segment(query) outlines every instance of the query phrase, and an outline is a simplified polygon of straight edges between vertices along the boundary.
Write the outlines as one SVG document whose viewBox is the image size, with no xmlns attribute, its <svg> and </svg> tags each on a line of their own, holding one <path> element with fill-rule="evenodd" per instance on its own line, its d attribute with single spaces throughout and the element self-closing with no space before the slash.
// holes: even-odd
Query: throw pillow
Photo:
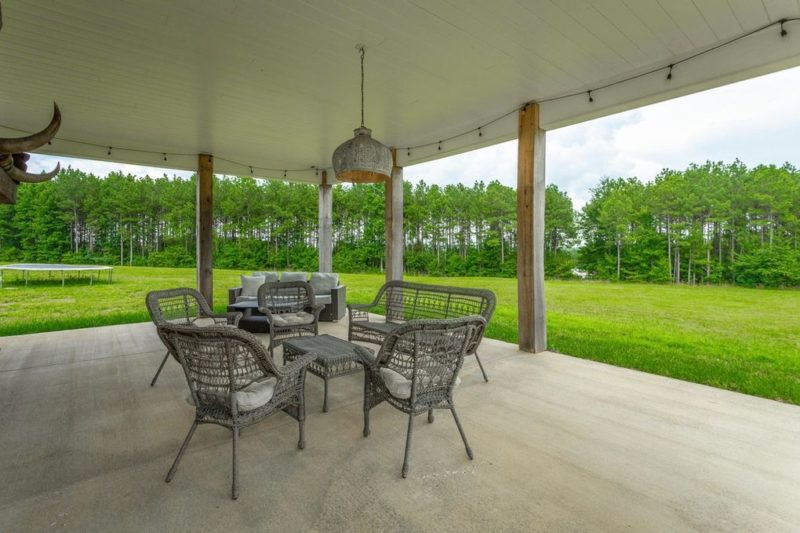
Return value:
<svg viewBox="0 0 800 533">
<path fill-rule="evenodd" d="M 262 272 L 253 272 L 252 276 L 264 276 L 265 280 L 265 283 L 278 282 L 279 280 L 278 273 L 273 271 L 266 271 Z"/>
<path fill-rule="evenodd" d="M 311 275 L 310 284 L 314 290 L 315 295 L 326 295 L 330 294 L 332 290 L 338 286 L 339 282 L 339 276 L 335 273 L 312 273 Z"/>
<path fill-rule="evenodd" d="M 305 272 L 283 272 L 281 275 L 281 282 L 298 281 L 302 281 L 304 282 L 308 280 L 308 274 Z"/>
<path fill-rule="evenodd" d="M 242 291 L 241 296 L 249 296 L 256 297 L 260 286 L 265 283 L 265 277 L 260 275 L 256 276 L 251 276 L 241 275 L 241 281 Z"/>
</svg>

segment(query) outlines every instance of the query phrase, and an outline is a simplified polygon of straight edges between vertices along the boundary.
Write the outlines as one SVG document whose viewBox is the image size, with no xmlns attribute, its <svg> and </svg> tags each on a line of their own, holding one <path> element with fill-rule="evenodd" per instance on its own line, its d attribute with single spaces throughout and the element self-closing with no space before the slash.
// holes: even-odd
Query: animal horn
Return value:
<svg viewBox="0 0 800 533">
<path fill-rule="evenodd" d="M 18 182 L 31 183 L 38 183 L 47 181 L 57 176 L 60 171 L 60 163 L 58 163 L 54 170 L 46 173 L 36 174 L 26 172 L 21 170 L 16 167 L 12 167 L 11 169 L 6 171 L 10 178 Z"/>
<path fill-rule="evenodd" d="M 29 173 L 19 168 L 14 165 L 14 158 L 10 155 L 6 155 L 0 159 L 0 168 L 11 178 L 16 182 L 33 183 L 37 183 L 47 181 L 57 176 L 60 170 L 60 163 L 58 163 L 55 169 L 50 172 L 38 174 Z"/>
<path fill-rule="evenodd" d="M 32 151 L 42 146 L 51 140 L 57 132 L 61 124 L 61 113 L 55 101 L 54 106 L 53 116 L 50 123 L 46 128 L 39 132 L 25 137 L 10 139 L 0 138 L 0 154 L 11 154 Z"/>
</svg>

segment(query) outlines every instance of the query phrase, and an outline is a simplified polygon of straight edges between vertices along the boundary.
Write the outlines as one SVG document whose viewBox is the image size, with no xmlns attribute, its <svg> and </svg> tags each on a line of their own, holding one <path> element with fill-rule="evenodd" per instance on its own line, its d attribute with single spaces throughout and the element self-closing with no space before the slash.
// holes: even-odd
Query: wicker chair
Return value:
<svg viewBox="0 0 800 533">
<path fill-rule="evenodd" d="M 232 498 L 237 500 L 239 493 L 237 449 L 240 429 L 258 422 L 281 409 L 299 422 L 299 449 L 305 448 L 304 431 L 305 408 L 304 402 L 305 367 L 316 358 L 317 354 L 311 353 L 301 356 L 279 370 L 257 337 L 242 330 L 221 326 L 197 327 L 164 323 L 159 326 L 159 333 L 176 355 L 184 370 L 196 410 L 195 419 L 166 477 L 166 482 L 170 482 L 175 474 L 179 463 L 198 425 L 211 423 L 232 429 L 233 439 Z"/>
<path fill-rule="evenodd" d="M 394 280 L 385 283 L 379 290 L 374 300 L 367 304 L 348 304 L 349 316 L 348 340 L 382 344 L 386 336 L 407 321 L 422 319 L 447 319 L 479 315 L 483 317 L 488 325 L 496 306 L 496 297 L 491 290 L 425 284 Z M 483 327 L 468 348 L 466 354 L 475 356 L 484 379 L 488 383 L 488 378 L 477 352 L 484 333 Z M 385 320 L 376 320 L 369 315 L 382 315 Z"/>
<path fill-rule="evenodd" d="M 197 290 L 189 288 L 177 288 L 166 290 L 150 291 L 146 297 L 146 306 L 151 319 L 156 326 L 167 323 L 201 326 L 227 324 L 237 326 L 242 313 L 214 314 L 204 297 Z M 149 385 L 154 386 L 170 354 L 169 348 Z"/>
<path fill-rule="evenodd" d="M 269 353 L 274 359 L 274 349 L 283 343 L 285 339 L 306 335 L 318 335 L 319 314 L 325 306 L 321 304 L 314 304 L 314 291 L 309 283 L 301 281 L 273 282 L 262 284 L 258 290 L 257 298 L 259 311 L 265 315 L 269 324 Z"/>
<path fill-rule="evenodd" d="M 458 375 L 466 353 L 475 338 L 485 326 L 485 319 L 479 315 L 470 317 L 441 320 L 416 320 L 405 323 L 387 335 L 377 355 L 361 347 L 356 348 L 365 367 L 364 414 L 364 437 L 370 435 L 369 414 L 371 409 L 385 401 L 409 416 L 402 477 L 407 477 L 414 416 L 428 412 L 428 422 L 433 423 L 433 409 L 450 409 L 465 446 L 468 457 L 472 460 L 473 454 L 454 408 L 453 390 L 460 382 Z"/>
</svg>

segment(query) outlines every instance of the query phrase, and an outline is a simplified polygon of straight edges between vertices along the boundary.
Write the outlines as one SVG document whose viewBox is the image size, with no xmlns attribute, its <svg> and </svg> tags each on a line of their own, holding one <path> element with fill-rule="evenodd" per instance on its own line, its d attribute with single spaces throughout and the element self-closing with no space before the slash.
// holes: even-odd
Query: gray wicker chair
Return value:
<svg viewBox="0 0 800 533">
<path fill-rule="evenodd" d="M 485 319 L 479 315 L 470 317 L 440 320 L 416 320 L 405 323 L 387 335 L 377 355 L 361 347 L 356 348 L 365 367 L 364 412 L 364 437 L 370 436 L 369 414 L 371 409 L 385 401 L 409 416 L 402 477 L 407 477 L 414 416 L 428 412 L 428 422 L 433 423 L 433 409 L 450 409 L 465 446 L 468 457 L 472 460 L 473 454 L 456 413 L 453 400 L 453 389 L 460 381 L 458 377 L 466 353 L 475 338 L 485 326 Z"/>
<path fill-rule="evenodd" d="M 258 422 L 281 409 L 299 422 L 299 449 L 305 448 L 304 429 L 305 410 L 304 401 L 305 368 L 318 356 L 313 353 L 303 355 L 284 367 L 278 369 L 257 337 L 242 330 L 221 326 L 197 327 L 164 323 L 159 326 L 159 333 L 176 355 L 185 373 L 196 412 L 194 421 L 166 477 L 168 483 L 172 480 L 187 446 L 199 424 L 216 424 L 231 429 L 233 437 L 232 498 L 237 500 L 239 493 L 237 449 L 240 429 Z"/>
<path fill-rule="evenodd" d="M 314 291 L 309 283 L 301 281 L 273 282 L 262 284 L 257 291 L 258 310 L 266 316 L 269 327 L 269 353 L 274 358 L 274 349 L 283 343 L 285 339 L 306 335 L 318 335 L 319 314 L 325 306 L 321 304 L 314 304 Z"/>
<path fill-rule="evenodd" d="M 151 319 L 156 326 L 166 323 L 174 323 L 188 325 L 201 326 L 227 324 L 237 326 L 242 313 L 215 314 L 212 310 L 203 296 L 197 290 L 190 288 L 176 288 L 172 289 L 153 291 L 149 292 L 146 297 L 146 306 Z M 149 385 L 154 386 L 170 354 L 169 348 Z"/>
<path fill-rule="evenodd" d="M 447 319 L 477 315 L 482 316 L 488 325 L 496 306 L 496 297 L 491 290 L 425 284 L 396 280 L 385 282 L 379 290 L 374 300 L 367 304 L 349 304 L 349 321 L 348 340 L 381 344 L 387 335 L 407 321 L 421 319 Z M 477 352 L 485 330 L 483 327 L 468 348 L 466 354 L 475 356 L 484 379 L 488 383 L 488 378 Z M 383 315 L 384 320 L 374 320 L 371 315 Z"/>
</svg>

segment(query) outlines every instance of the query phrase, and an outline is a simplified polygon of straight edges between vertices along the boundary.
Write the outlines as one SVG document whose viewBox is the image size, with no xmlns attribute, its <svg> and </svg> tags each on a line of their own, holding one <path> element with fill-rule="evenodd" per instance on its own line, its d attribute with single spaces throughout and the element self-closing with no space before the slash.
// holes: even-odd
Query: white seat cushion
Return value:
<svg viewBox="0 0 800 533">
<path fill-rule="evenodd" d="M 246 387 L 235 393 L 238 408 L 240 412 L 253 410 L 267 404 L 273 396 L 277 380 L 275 377 L 266 377 L 255 381 Z"/>
<path fill-rule="evenodd" d="M 256 301 L 257 297 L 258 296 L 237 296 L 235 300 L 236 303 L 248 301 Z"/>
<path fill-rule="evenodd" d="M 251 276 L 241 275 L 241 285 L 242 289 L 240 297 L 241 296 L 249 297 L 248 296 L 256 297 L 258 292 L 259 287 L 265 283 L 265 277 L 260 275 L 258 276 Z"/>
<path fill-rule="evenodd" d="M 339 285 L 339 275 L 336 273 L 312 273 L 309 282 L 313 289 L 314 289 L 315 295 L 329 295 L 333 289 Z"/>
<path fill-rule="evenodd" d="M 300 311 L 302 312 L 276 314 L 272 316 L 272 320 L 275 325 L 281 327 L 293 325 L 300 325 L 311 324 L 314 320 L 314 314 Z"/>
<path fill-rule="evenodd" d="M 409 399 L 411 395 L 411 390 L 412 380 L 408 379 L 401 374 L 391 369 L 385 367 L 380 369 L 380 374 L 386 387 L 393 396 L 400 399 Z M 429 378 L 422 378 L 423 387 L 429 383 Z M 460 378 L 456 376 L 455 387 L 459 386 L 461 382 Z"/>
<path fill-rule="evenodd" d="M 237 407 L 240 412 L 253 410 L 266 404 L 270 401 L 274 394 L 274 390 L 277 383 L 277 378 L 273 377 L 265 377 L 255 381 L 234 394 L 236 395 Z M 215 404 L 218 402 L 224 405 L 229 405 L 228 398 L 222 394 L 212 394 L 206 393 L 207 396 L 211 396 L 216 398 Z M 195 406 L 191 393 L 186 398 L 187 403 L 192 406 Z"/>
</svg>

